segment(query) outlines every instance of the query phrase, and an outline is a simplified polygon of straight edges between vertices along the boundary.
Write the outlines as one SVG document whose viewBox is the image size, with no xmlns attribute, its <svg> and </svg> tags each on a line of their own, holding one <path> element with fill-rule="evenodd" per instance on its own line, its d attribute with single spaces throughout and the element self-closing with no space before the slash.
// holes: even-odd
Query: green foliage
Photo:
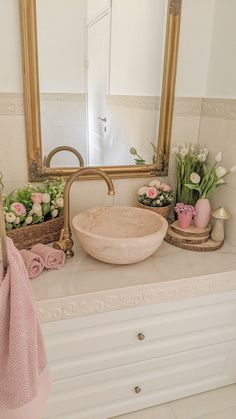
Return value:
<svg viewBox="0 0 236 419">
<path fill-rule="evenodd" d="M 28 225 L 40 223 L 62 215 L 64 203 L 63 199 L 64 187 L 64 181 L 62 178 L 58 178 L 53 181 L 49 180 L 38 186 L 33 186 L 29 184 L 22 188 L 16 190 L 5 196 L 3 204 L 5 220 L 5 226 L 7 230 L 14 229 L 27 226 Z"/>
<path fill-rule="evenodd" d="M 225 183 L 219 183 L 219 179 L 216 174 L 216 162 L 212 167 L 208 168 L 209 169 L 205 168 L 203 175 L 201 178 L 200 183 L 198 184 L 189 183 L 185 185 L 189 190 L 194 190 L 198 192 L 199 196 L 199 198 L 207 198 L 215 192 L 216 188 L 220 186 Z"/>
<path fill-rule="evenodd" d="M 146 206 L 155 207 L 162 207 L 167 206 L 171 204 L 174 196 L 174 192 L 173 191 L 167 192 L 161 191 L 163 190 L 158 190 L 158 196 L 154 199 L 148 197 L 145 193 L 140 196 L 139 195 L 138 202 Z"/>
<path fill-rule="evenodd" d="M 190 188 L 187 186 L 191 183 L 190 179 L 190 175 L 194 172 L 198 173 L 201 177 L 203 175 L 205 168 L 205 161 L 208 153 L 207 149 L 200 146 L 194 146 L 190 144 L 182 144 L 178 147 L 174 147 L 174 152 L 176 156 L 176 202 L 180 202 L 185 204 L 194 205 L 199 198 L 199 191 L 195 188 Z"/>
</svg>

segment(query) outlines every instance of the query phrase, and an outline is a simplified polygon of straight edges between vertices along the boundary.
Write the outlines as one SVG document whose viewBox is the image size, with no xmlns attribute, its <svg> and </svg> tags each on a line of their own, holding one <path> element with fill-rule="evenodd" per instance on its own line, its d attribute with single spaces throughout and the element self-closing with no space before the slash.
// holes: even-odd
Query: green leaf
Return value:
<svg viewBox="0 0 236 419">
<path fill-rule="evenodd" d="M 50 209 L 50 205 L 46 203 L 43 203 L 42 206 L 42 212 L 44 216 L 48 213 Z"/>
<path fill-rule="evenodd" d="M 13 227 L 14 226 L 10 223 L 5 223 L 6 230 L 11 230 Z"/>
<path fill-rule="evenodd" d="M 196 190 L 200 192 L 200 187 L 196 185 L 192 184 L 185 184 L 184 186 L 191 190 Z"/>
</svg>

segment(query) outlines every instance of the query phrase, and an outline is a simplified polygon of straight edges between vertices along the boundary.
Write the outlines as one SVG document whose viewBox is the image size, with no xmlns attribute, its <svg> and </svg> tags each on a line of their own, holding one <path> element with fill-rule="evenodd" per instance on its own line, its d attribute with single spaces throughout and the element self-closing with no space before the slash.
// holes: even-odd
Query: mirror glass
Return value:
<svg viewBox="0 0 236 419">
<path fill-rule="evenodd" d="M 75 148 L 82 156 L 85 166 L 111 166 L 145 164 L 152 164 L 154 160 L 158 134 L 166 20 L 168 0 L 36 0 L 38 56 L 41 123 L 42 150 L 44 157 L 54 148 L 62 145 Z M 67 151 L 53 156 L 51 167 L 78 167 L 78 158 Z"/>
</svg>

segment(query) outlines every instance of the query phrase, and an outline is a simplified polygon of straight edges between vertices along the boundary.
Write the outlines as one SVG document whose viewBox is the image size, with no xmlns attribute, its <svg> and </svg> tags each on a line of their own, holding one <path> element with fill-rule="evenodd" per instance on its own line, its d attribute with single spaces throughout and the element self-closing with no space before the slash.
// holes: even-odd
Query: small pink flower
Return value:
<svg viewBox="0 0 236 419">
<path fill-rule="evenodd" d="M 164 192 L 170 192 L 171 190 L 171 189 L 170 185 L 166 184 L 167 183 L 163 183 L 160 185 L 160 189 Z"/>
<path fill-rule="evenodd" d="M 175 210 L 178 215 L 180 214 L 184 214 L 186 215 L 191 214 L 193 216 L 197 215 L 196 214 L 195 208 L 191 205 L 189 205 L 181 203 L 177 203 L 175 207 Z"/>
<path fill-rule="evenodd" d="M 18 216 L 24 215 L 26 214 L 26 210 L 23 204 L 22 204 L 18 202 L 13 202 L 15 203 L 12 203 L 10 207 L 13 212 Z"/>
<path fill-rule="evenodd" d="M 150 199 L 154 199 L 156 198 L 158 194 L 156 188 L 154 187 L 149 187 L 146 193 L 146 194 Z"/>
<path fill-rule="evenodd" d="M 37 193 L 32 193 L 31 198 L 32 202 L 35 204 L 41 204 L 43 200 L 43 196 L 42 193 L 39 193 L 35 192 Z"/>
</svg>

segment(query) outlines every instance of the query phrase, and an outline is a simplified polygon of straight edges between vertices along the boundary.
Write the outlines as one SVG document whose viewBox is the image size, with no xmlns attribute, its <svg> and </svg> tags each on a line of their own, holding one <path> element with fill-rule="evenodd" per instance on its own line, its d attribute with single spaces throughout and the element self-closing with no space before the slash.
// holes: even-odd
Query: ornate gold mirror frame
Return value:
<svg viewBox="0 0 236 419">
<path fill-rule="evenodd" d="M 37 36 L 36 13 L 36 0 L 19 0 L 21 29 L 24 95 L 25 116 L 29 179 L 32 181 L 38 181 L 53 176 L 68 176 L 75 172 L 78 168 L 50 168 L 45 166 L 43 162 L 41 139 L 40 110 L 39 82 L 38 65 Z M 173 112 L 177 61 L 179 37 L 182 0 L 168 0 L 168 8 L 166 28 L 165 46 L 160 116 L 158 139 L 157 159 L 155 164 L 144 165 L 140 166 L 108 166 L 100 168 L 110 176 L 118 178 L 158 176 L 167 176 L 168 170 Z"/>
</svg>

